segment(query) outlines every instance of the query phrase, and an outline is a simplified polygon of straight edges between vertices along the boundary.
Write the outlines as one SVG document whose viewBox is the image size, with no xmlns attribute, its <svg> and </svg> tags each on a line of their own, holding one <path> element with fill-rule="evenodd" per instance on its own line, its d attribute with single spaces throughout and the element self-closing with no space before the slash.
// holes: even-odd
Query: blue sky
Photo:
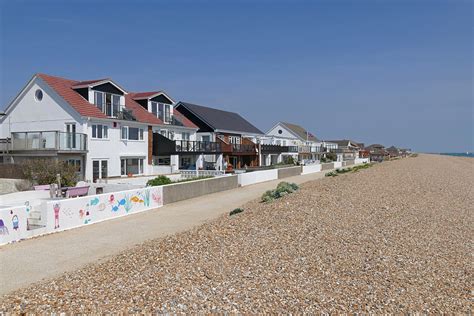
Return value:
<svg viewBox="0 0 474 316">
<path fill-rule="evenodd" d="M 197 1 L 1 1 L 0 46 L 0 103 L 5 107 L 34 73 L 39 72 L 81 80 L 110 77 L 130 91 L 163 89 L 176 99 L 238 112 L 264 131 L 280 120 L 301 124 L 322 139 L 350 138 L 357 141 L 410 147 L 419 151 L 473 151 L 473 18 L 473 2 L 459 0 L 439 1 Z"/>
</svg>

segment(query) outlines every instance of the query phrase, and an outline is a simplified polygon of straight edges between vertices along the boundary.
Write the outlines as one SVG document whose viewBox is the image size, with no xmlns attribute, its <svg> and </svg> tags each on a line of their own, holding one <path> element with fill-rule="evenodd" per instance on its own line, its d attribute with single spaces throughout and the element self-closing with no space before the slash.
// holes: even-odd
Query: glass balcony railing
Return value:
<svg viewBox="0 0 474 316">
<path fill-rule="evenodd" d="M 87 151 L 87 135 L 80 133 L 71 133 L 55 131 L 41 131 L 39 132 L 15 132 L 11 133 L 11 150 L 15 151 L 22 150 L 45 150 L 68 151 Z"/>
</svg>

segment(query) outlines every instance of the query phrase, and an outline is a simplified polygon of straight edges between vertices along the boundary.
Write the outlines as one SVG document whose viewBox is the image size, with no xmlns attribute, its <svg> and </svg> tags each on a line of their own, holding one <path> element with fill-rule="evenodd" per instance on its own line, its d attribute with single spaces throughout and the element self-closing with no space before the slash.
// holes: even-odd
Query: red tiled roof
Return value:
<svg viewBox="0 0 474 316">
<path fill-rule="evenodd" d="M 103 113 L 95 106 L 91 104 L 78 93 L 71 88 L 72 86 L 77 84 L 79 82 L 76 81 L 58 77 L 51 76 L 44 74 L 37 74 L 37 76 L 47 83 L 50 87 L 54 90 L 67 102 L 82 116 L 100 118 L 107 118 L 107 116 Z"/>
<path fill-rule="evenodd" d="M 102 78 L 104 79 L 89 80 L 76 82 L 72 87 L 80 86 L 85 85 L 89 85 L 94 83 L 103 81 L 107 80 L 111 80 L 108 78 Z"/>
<path fill-rule="evenodd" d="M 133 93 L 133 99 L 140 99 L 149 98 L 151 96 L 163 92 L 161 91 L 151 91 L 149 92 L 141 92 Z"/>
<path fill-rule="evenodd" d="M 134 94 L 130 93 L 126 95 L 125 96 L 125 106 L 126 108 L 131 110 L 137 121 L 142 122 L 153 124 L 163 124 L 163 121 L 161 120 L 141 106 L 140 104 L 133 100 L 134 96 Z"/>
<path fill-rule="evenodd" d="M 194 128 L 198 128 L 197 125 L 196 125 L 192 122 L 175 108 L 173 111 L 174 116 L 180 121 L 182 122 L 185 127 Z"/>
<path fill-rule="evenodd" d="M 42 74 L 36 74 L 40 78 L 54 90 L 82 116 L 105 119 L 109 118 L 94 105 L 90 103 L 85 99 L 76 91 L 72 88 L 75 86 L 79 86 L 110 79 L 103 79 L 83 81 L 78 81 Z M 156 92 L 129 93 L 125 95 L 125 107 L 130 110 L 137 120 L 139 122 L 151 124 L 163 124 L 163 121 L 153 115 L 133 99 L 142 94 L 148 93 L 151 95 L 158 93 L 160 91 Z M 174 109 L 174 113 L 178 119 L 182 122 L 185 127 L 196 128 L 198 127 L 185 117 L 178 111 Z"/>
</svg>

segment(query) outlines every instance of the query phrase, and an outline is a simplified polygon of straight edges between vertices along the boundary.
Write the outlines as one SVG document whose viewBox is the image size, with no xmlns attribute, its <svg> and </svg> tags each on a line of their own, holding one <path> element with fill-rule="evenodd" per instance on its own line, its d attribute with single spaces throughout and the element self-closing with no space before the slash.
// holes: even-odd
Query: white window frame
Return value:
<svg viewBox="0 0 474 316">
<path fill-rule="evenodd" d="M 126 126 L 122 126 L 121 128 L 120 137 L 121 135 L 121 140 L 134 141 L 144 141 L 144 128 Z M 129 136 L 129 129 L 131 128 L 138 129 L 138 139 L 130 139 Z M 124 130 L 126 135 L 124 138 Z"/>
<path fill-rule="evenodd" d="M 99 124 L 92 124 L 91 139 L 102 139 L 107 140 L 109 139 L 108 134 L 108 127 L 107 125 Z M 98 127 L 101 126 L 102 130 L 102 137 L 98 137 Z M 94 127 L 96 130 L 96 135 L 94 138 Z"/>
<path fill-rule="evenodd" d="M 112 93 L 93 90 L 94 92 L 94 103 L 96 107 L 98 107 L 101 112 L 107 115 L 106 97 L 106 93 L 111 95 L 111 115 L 107 117 L 117 117 L 119 112 L 121 111 L 122 104 L 121 106 L 120 101 L 122 96 L 121 95 Z M 118 102 L 117 113 L 114 113 L 114 97 L 118 98 Z M 97 103 L 98 97 L 96 96 L 101 95 L 102 103 L 102 109 L 99 108 Z"/>
</svg>

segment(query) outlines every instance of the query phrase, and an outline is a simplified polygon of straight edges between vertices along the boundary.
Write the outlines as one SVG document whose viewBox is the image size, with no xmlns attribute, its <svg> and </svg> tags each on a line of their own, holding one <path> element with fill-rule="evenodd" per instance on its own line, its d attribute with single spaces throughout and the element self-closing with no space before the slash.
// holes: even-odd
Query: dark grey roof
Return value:
<svg viewBox="0 0 474 316">
<path fill-rule="evenodd" d="M 313 135 L 304 128 L 298 125 L 290 123 L 285 122 L 281 122 L 279 123 L 283 125 L 289 129 L 295 134 L 303 141 L 307 141 L 306 140 L 315 142 L 319 142 L 319 140 Z"/>
<path fill-rule="evenodd" d="M 183 106 L 203 121 L 210 127 L 215 130 L 221 130 L 254 134 L 265 134 L 241 116 L 239 114 L 232 112 L 220 110 L 199 105 L 183 102 L 178 103 Z"/>
</svg>

